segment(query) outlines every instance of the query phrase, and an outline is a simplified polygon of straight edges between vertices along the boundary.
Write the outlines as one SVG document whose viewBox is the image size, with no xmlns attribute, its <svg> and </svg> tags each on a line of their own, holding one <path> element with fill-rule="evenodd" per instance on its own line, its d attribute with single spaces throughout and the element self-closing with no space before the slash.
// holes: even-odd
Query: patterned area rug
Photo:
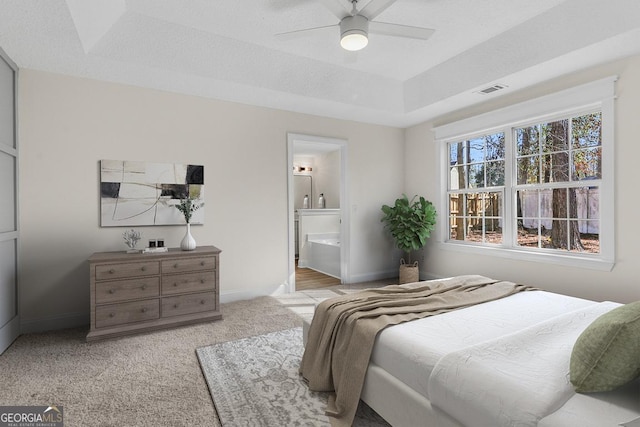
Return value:
<svg viewBox="0 0 640 427">
<path fill-rule="evenodd" d="M 198 348 L 196 352 L 213 400 L 223 426 L 330 426 L 329 420 L 324 414 L 328 393 L 311 392 L 297 372 L 303 351 L 301 327 L 259 336 Z M 353 426 L 390 426 L 381 417 L 361 401 Z"/>
</svg>

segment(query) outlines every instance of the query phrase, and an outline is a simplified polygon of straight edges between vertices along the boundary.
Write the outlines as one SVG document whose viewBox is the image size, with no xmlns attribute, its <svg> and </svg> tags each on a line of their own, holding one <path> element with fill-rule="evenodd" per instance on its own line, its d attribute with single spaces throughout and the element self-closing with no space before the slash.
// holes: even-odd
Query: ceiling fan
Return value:
<svg viewBox="0 0 640 427">
<path fill-rule="evenodd" d="M 393 36 L 427 40 L 433 33 L 434 29 L 374 21 L 377 16 L 397 0 L 372 0 L 361 9 L 357 9 L 358 0 L 318 0 L 341 21 L 337 24 L 291 31 L 277 34 L 279 36 L 303 35 L 305 33 L 326 28 L 340 26 L 340 44 L 345 50 L 354 51 L 360 50 L 367 46 L 369 32 Z M 348 7 L 347 2 L 351 2 L 351 8 Z"/>
</svg>

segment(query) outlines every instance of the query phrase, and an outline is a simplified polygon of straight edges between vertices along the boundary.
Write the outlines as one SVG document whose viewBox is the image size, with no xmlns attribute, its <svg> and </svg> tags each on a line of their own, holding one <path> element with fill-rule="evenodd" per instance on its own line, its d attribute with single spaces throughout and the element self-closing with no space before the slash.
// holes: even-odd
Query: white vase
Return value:
<svg viewBox="0 0 640 427">
<path fill-rule="evenodd" d="M 196 249 L 196 242 L 190 232 L 190 223 L 187 223 L 187 230 L 186 234 L 182 240 L 180 246 L 183 251 L 191 251 Z"/>
</svg>

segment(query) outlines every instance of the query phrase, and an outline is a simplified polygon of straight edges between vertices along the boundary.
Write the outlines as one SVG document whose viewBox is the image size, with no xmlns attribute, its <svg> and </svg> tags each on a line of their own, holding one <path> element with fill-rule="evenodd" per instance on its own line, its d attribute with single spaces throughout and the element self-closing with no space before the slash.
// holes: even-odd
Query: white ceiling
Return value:
<svg viewBox="0 0 640 427">
<path fill-rule="evenodd" d="M 397 0 L 374 20 L 435 29 L 435 33 L 426 41 L 371 34 L 368 47 L 354 54 L 339 47 L 339 31 L 337 26 L 309 33 L 302 37 L 276 37 L 278 33 L 306 28 L 337 24 L 339 20 L 320 0 L 0 0 L 0 45 L 20 68 L 28 68 L 312 114 L 401 127 L 409 126 L 465 106 L 475 104 L 570 72 L 640 52 L 640 0 Z M 498 82 L 509 87 L 491 95 L 482 95 L 475 92 Z M 359 0 L 359 10 L 372 0 Z"/>
</svg>

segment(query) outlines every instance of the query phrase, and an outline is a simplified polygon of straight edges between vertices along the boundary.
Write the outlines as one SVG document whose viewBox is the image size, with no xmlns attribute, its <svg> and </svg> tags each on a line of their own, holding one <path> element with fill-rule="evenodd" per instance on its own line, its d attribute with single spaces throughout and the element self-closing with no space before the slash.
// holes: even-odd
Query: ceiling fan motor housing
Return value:
<svg viewBox="0 0 640 427">
<path fill-rule="evenodd" d="M 368 39 L 368 32 L 369 22 L 367 18 L 361 15 L 356 15 L 352 16 L 348 16 L 342 19 L 340 23 L 341 43 L 342 47 L 348 50 L 359 50 L 366 46 Z"/>
</svg>

